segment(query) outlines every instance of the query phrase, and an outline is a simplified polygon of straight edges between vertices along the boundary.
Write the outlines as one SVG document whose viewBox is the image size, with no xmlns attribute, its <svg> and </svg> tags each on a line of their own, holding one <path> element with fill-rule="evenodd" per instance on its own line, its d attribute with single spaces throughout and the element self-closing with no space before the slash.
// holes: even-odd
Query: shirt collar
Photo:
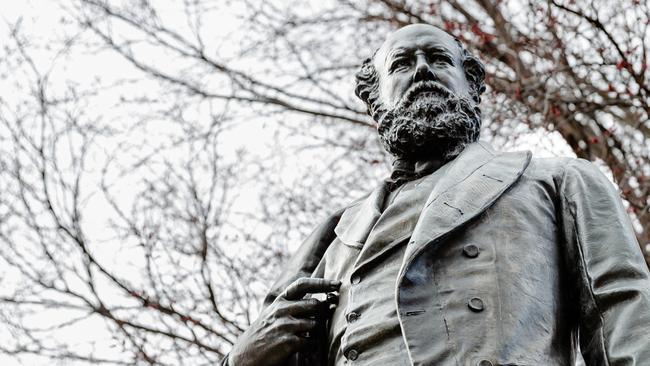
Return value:
<svg viewBox="0 0 650 366">
<path fill-rule="evenodd" d="M 432 173 L 442 166 L 446 162 L 438 159 L 428 159 L 412 160 L 401 158 L 396 158 L 393 163 L 393 169 L 390 177 L 386 181 L 390 186 L 390 191 L 398 187 L 403 183 L 423 177 Z"/>
</svg>

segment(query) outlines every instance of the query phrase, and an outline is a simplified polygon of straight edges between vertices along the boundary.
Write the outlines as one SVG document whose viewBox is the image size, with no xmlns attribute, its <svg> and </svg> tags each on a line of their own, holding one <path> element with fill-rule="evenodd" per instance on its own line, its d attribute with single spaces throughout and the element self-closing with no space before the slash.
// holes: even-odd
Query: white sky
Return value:
<svg viewBox="0 0 650 366">
<path fill-rule="evenodd" d="M 62 29 L 61 20 L 67 16 L 58 5 L 58 1 L 40 0 L 5 1 L 0 18 L 0 46 L 11 43 L 8 37 L 9 25 L 22 18 L 22 26 L 27 32 L 45 40 L 49 37 L 61 37 L 66 30 Z M 52 83 L 64 87 L 68 83 L 89 83 L 98 76 L 108 85 L 113 80 L 128 78 L 130 75 L 137 76 L 132 67 L 121 58 L 108 52 L 100 54 L 87 55 L 79 54 L 59 58 L 55 66 Z M 110 333 L 105 330 L 105 322 L 98 317 L 92 317 L 72 327 L 63 328 L 56 332 L 58 341 L 63 341 L 73 348 L 84 348 L 92 347 L 97 351 L 96 355 L 114 355 L 116 348 Z M 245 140 L 247 147 L 259 145 L 259 153 L 264 154 L 263 150 L 272 137 L 273 133 L 272 129 L 255 127 L 255 133 L 250 133 L 253 125 L 260 125 L 254 121 L 248 121 L 229 132 L 232 137 L 225 140 L 231 142 L 230 150 L 235 151 Z M 112 211 L 102 199 L 89 202 L 84 215 L 93 219 L 87 220 L 85 227 L 96 236 L 109 238 L 113 235 L 108 226 Z M 115 246 L 107 245 L 94 248 L 95 255 L 108 263 L 126 278 L 139 276 L 137 262 L 127 263 L 120 262 L 128 254 L 129 246 L 123 246 L 120 257 L 115 256 Z M 54 361 L 40 357 L 22 356 L 20 360 L 12 356 L 0 354 L 0 365 L 6 366 L 21 365 L 33 366 L 58 364 L 67 365 L 86 364 L 64 361 Z M 43 327 L 69 318 L 70 313 L 55 309 L 31 317 L 30 320 Z M 252 211 L 257 204 L 255 191 L 261 187 L 248 187 L 248 194 L 241 195 L 237 204 L 241 211 Z M 107 94 L 105 104 L 91 106 L 95 112 L 105 115 L 108 119 L 121 117 L 114 113 L 113 107 L 117 94 Z M 52 62 L 52 52 L 48 50 L 31 54 L 42 73 L 48 70 Z M 20 92 L 27 92 L 19 87 L 0 82 L 0 96 L 9 101 L 20 97 Z M 222 18 L 215 21 L 221 35 L 231 32 L 236 27 L 237 21 L 226 13 Z M 7 285 L 20 280 L 17 274 L 0 269 L 1 283 Z M 121 200 L 128 202 L 134 200 L 128 182 L 121 182 L 124 188 L 119 195 Z M 0 342 L 7 342 L 12 336 L 0 324 Z M 131 142 L 136 144 L 143 139 L 156 139 L 156 136 L 135 135 L 131 136 Z M 155 129 L 162 139 L 170 131 L 166 131 L 163 124 Z M 98 165 L 88 169 L 95 169 L 99 173 L 102 153 L 98 151 L 97 159 Z M 88 189 L 96 189 L 98 181 L 87 181 Z M 132 92 L 141 92 L 147 85 L 139 84 L 140 89 Z M 177 14 L 178 21 L 182 21 L 183 14 Z M 174 14 L 165 14 L 173 20 Z M 133 256 L 134 260 L 143 256 Z M 123 89 L 115 92 L 122 93 Z"/>
<path fill-rule="evenodd" d="M 0 45 L 7 44 L 7 25 L 22 17 L 24 26 L 28 33 L 47 37 L 58 34 L 61 29 L 61 19 L 66 16 L 60 9 L 56 1 L 36 0 L 24 0 L 20 1 L 6 1 L 2 9 L 0 29 Z M 61 74 L 71 79 L 61 79 L 62 84 L 72 79 L 81 82 L 94 78 L 100 69 L 102 79 L 107 80 L 123 78 L 133 73 L 133 68 L 118 57 L 103 53 L 100 58 L 95 55 L 70 57 L 63 63 L 57 66 L 64 70 Z M 244 147 L 261 156 L 267 154 L 275 131 L 269 126 L 264 127 L 257 121 L 250 121 L 240 125 L 229 132 L 232 145 L 226 148 L 234 150 L 245 142 Z M 508 146 L 509 150 L 531 149 L 537 156 L 575 155 L 557 136 L 540 133 L 522 136 L 515 146 Z M 96 346 L 108 354 L 112 351 L 111 346 L 113 342 L 103 330 L 103 322 L 94 318 L 80 327 L 70 328 L 59 333 L 61 337 L 69 340 L 70 345 L 86 344 L 89 339 L 97 340 Z M 99 202 L 85 214 L 94 218 L 89 225 L 97 233 L 104 232 L 109 236 L 106 225 L 111 212 Z M 214 33 L 221 35 L 228 35 L 236 31 L 237 20 L 228 14 L 223 14 L 223 18 L 213 21 Z M 250 186 L 248 193 L 239 197 L 238 205 L 242 211 L 255 210 L 258 187 Z M 0 95 L 7 100 L 17 91 L 14 86 L 0 84 Z M 108 116 L 112 116 L 111 101 L 104 104 L 92 106 L 95 111 Z M 287 169 L 280 174 L 287 183 L 297 178 L 296 172 L 300 169 Z M 35 55 L 37 61 L 44 69 L 51 59 L 48 52 Z M 50 361 L 28 357 L 24 359 L 26 365 L 50 365 Z M 292 167 L 308 164 L 299 157 L 287 157 L 287 166 Z M 0 365 L 10 366 L 19 364 L 15 358 L 0 355 Z M 56 311 L 33 319 L 45 322 L 57 317 Z M 110 258 L 115 248 L 107 246 L 104 253 L 97 253 L 104 258 Z M 155 136 L 133 136 L 133 141 L 144 138 L 155 139 Z M 10 336 L 0 327 L 0 339 Z M 129 200 L 128 189 L 124 191 L 125 200 Z M 235 47 L 224 41 L 224 47 Z M 130 271 L 132 267 L 126 266 L 123 271 Z M 167 131 L 163 128 L 159 132 L 164 135 Z M 174 17 L 173 13 L 168 13 L 166 17 Z M 3 281 L 12 281 L 6 276 Z M 140 89 L 146 85 L 139 84 Z M 182 18 L 182 14 L 177 15 Z"/>
</svg>

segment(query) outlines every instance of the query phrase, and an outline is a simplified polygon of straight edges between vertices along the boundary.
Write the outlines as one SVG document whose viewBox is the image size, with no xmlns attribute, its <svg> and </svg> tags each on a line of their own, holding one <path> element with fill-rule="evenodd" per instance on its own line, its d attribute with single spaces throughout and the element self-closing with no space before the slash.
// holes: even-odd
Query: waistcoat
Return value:
<svg viewBox="0 0 650 366">
<path fill-rule="evenodd" d="M 435 173 L 404 184 L 392 193 L 388 191 L 388 185 L 379 186 L 362 204 L 353 219 L 355 224 L 347 226 L 344 234 L 336 239 L 325 253 L 322 265 L 325 277 L 342 281 L 338 306 L 332 317 L 328 340 L 328 365 L 410 365 L 397 317 L 394 287 L 406 244 L 415 226 L 427 198 L 444 169 L 440 169 Z"/>
</svg>

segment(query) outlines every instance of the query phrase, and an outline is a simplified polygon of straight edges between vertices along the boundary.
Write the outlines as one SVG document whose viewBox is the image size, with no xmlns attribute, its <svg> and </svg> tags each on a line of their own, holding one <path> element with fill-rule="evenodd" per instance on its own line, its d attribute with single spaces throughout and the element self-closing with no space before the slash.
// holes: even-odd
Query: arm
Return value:
<svg viewBox="0 0 650 366">
<path fill-rule="evenodd" d="M 569 261 L 567 265 L 576 283 L 580 332 L 581 349 L 587 365 L 627 365 L 631 366 L 648 365 L 650 360 L 650 276 L 630 221 L 619 196 L 605 176 L 592 164 L 582 159 L 568 164 L 562 181 L 560 208 Z"/>
<path fill-rule="evenodd" d="M 303 243 L 285 266 L 285 269 L 273 285 L 265 298 L 260 316 L 251 325 L 247 331 L 242 334 L 234 345 L 232 350 L 221 361 L 220 366 L 261 365 L 274 365 L 286 358 L 305 344 L 304 339 L 296 336 L 297 333 L 313 329 L 316 325 L 313 320 L 304 319 L 321 310 L 321 304 L 314 299 L 302 300 L 304 294 L 334 291 L 338 289 L 338 284 L 333 282 L 309 277 L 317 266 L 328 246 L 335 238 L 334 229 L 340 218 L 343 210 L 339 210 L 328 218 L 323 224 L 319 225 Z"/>
<path fill-rule="evenodd" d="M 325 221 L 315 228 L 309 236 L 303 242 L 284 267 L 285 269 L 271 287 L 264 300 L 264 307 L 270 305 L 281 292 L 290 284 L 299 278 L 304 277 L 309 277 L 318 265 L 328 247 L 336 236 L 334 229 L 338 223 L 345 209 L 340 209 L 328 217 Z"/>
</svg>

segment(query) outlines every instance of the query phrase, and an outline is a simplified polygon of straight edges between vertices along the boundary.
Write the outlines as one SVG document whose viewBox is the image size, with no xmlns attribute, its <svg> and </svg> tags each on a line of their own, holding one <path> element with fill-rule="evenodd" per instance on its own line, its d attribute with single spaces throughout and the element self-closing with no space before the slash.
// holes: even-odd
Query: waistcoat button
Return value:
<svg viewBox="0 0 650 366">
<path fill-rule="evenodd" d="M 352 323 L 356 321 L 361 316 L 356 312 L 352 312 L 347 315 L 347 321 L 350 323 Z"/>
<path fill-rule="evenodd" d="M 463 251 L 464 255 L 470 258 L 476 258 L 479 254 L 479 249 L 476 245 L 470 244 L 463 246 Z"/>
<path fill-rule="evenodd" d="M 357 285 L 355 284 L 359 284 L 361 281 L 361 279 L 359 275 L 354 275 L 351 279 L 351 283 Z"/>
<path fill-rule="evenodd" d="M 484 310 L 484 305 L 483 301 L 479 298 L 475 297 L 475 298 L 470 299 L 468 303 L 468 307 L 473 311 L 476 312 L 480 312 Z"/>
<path fill-rule="evenodd" d="M 348 359 L 353 361 L 357 359 L 359 354 L 357 350 L 353 349 L 349 349 L 346 355 L 346 356 Z"/>
<path fill-rule="evenodd" d="M 493 366 L 493 363 L 491 361 L 487 360 L 482 360 L 480 361 L 475 365 L 480 366 Z"/>
</svg>

